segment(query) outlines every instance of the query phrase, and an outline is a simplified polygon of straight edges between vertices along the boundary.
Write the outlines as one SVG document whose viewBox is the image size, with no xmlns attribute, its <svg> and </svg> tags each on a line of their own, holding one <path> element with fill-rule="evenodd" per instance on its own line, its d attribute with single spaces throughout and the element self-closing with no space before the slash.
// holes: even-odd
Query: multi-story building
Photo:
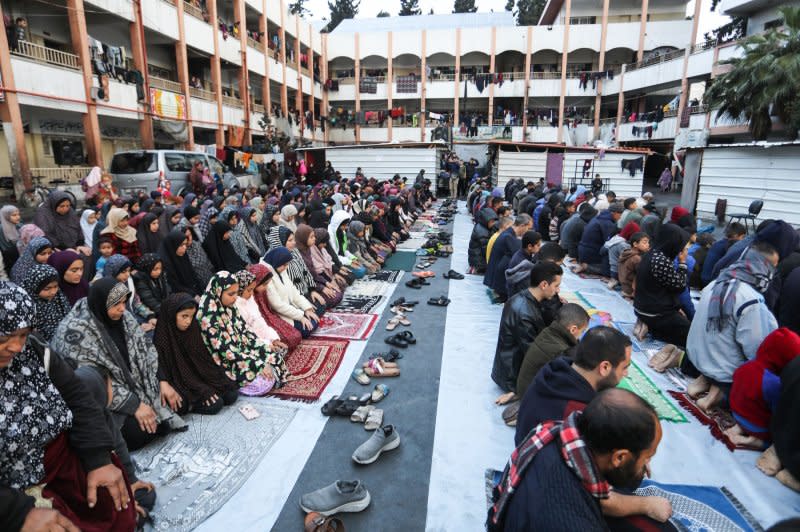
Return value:
<svg viewBox="0 0 800 532">
<path fill-rule="evenodd" d="M 678 136 L 679 144 L 696 144 L 711 135 L 738 135 L 745 131 L 742 121 L 709 113 L 689 88 L 718 74 L 717 62 L 738 53 L 735 44 L 698 43 L 700 3 L 687 15 L 687 0 L 549 0 L 537 26 L 520 27 L 507 12 L 344 20 L 331 34 L 318 33 L 309 22 L 287 12 L 285 0 L 64 0 L 60 3 L 5 0 L 0 5 L 10 26 L 0 41 L 0 64 L 5 98 L 0 107 L 8 152 L 0 149 L 0 175 L 37 175 L 75 179 L 83 176 L 90 165 L 107 166 L 114 151 L 131 148 L 248 145 L 264 138 L 263 115 L 286 132 L 319 145 L 429 140 L 449 134 L 462 143 L 496 139 L 581 146 L 600 140 L 607 144 L 644 145 L 668 152 Z M 723 8 L 735 13 L 763 12 L 762 2 L 725 0 Z M 314 128 L 290 124 L 281 117 L 310 110 Z M 754 33 L 773 23 L 774 8 L 748 27 Z M 69 153 L 86 153 L 85 161 L 63 159 L 64 144 L 70 144 Z"/>
</svg>

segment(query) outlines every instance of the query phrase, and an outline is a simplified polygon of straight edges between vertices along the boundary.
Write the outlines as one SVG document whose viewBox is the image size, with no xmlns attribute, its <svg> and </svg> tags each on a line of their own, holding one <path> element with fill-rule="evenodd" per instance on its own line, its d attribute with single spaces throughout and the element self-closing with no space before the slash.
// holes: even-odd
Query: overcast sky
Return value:
<svg viewBox="0 0 800 532">
<path fill-rule="evenodd" d="M 375 17 L 382 9 L 395 16 L 399 10 L 400 0 L 361 0 L 358 18 L 363 17 L 368 18 Z M 711 0 L 702 0 L 703 4 L 698 39 L 702 39 L 704 33 L 716 28 L 727 22 L 728 18 L 710 10 Z M 452 0 L 418 0 L 423 13 L 428 13 L 432 7 L 435 13 L 444 14 L 452 11 Z M 308 0 L 307 5 L 312 14 L 311 19 L 318 20 L 329 17 L 328 0 Z M 478 12 L 502 11 L 507 0 L 477 0 Z M 693 13 L 694 1 L 690 1 L 687 7 L 687 13 Z"/>
</svg>

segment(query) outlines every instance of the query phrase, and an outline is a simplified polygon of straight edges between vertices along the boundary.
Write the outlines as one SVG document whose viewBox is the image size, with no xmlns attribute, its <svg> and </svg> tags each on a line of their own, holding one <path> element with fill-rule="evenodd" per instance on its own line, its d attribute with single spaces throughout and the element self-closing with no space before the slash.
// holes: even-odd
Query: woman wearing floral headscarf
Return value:
<svg viewBox="0 0 800 532">
<path fill-rule="evenodd" d="M 137 231 L 128 225 L 129 215 L 125 209 L 114 207 L 110 209 L 106 218 L 107 226 L 101 232 L 102 235 L 107 235 L 111 239 L 114 246 L 115 253 L 123 255 L 132 261 L 137 260 L 141 255 L 137 239 Z"/>
<path fill-rule="evenodd" d="M 130 293 L 126 286 L 112 278 L 105 277 L 92 284 L 88 297 L 78 302 L 58 327 L 51 343 L 56 351 L 77 361 L 79 366 L 91 366 L 109 375 L 111 380 L 112 398 L 109 408 L 121 429 L 122 435 L 131 451 L 138 449 L 171 430 L 185 430 L 188 425 L 175 413 L 182 406 L 182 399 L 168 382 L 158 379 L 158 354 L 131 313 L 127 311 L 127 303 Z"/>
<path fill-rule="evenodd" d="M 215 362 L 223 368 L 229 378 L 236 381 L 243 395 L 264 395 L 274 388 L 280 387 L 284 384 L 288 374 L 283 357 L 280 353 L 270 350 L 267 344 L 250 331 L 235 306 L 239 285 L 234 275 L 226 271 L 220 271 L 213 277 L 201 299 L 197 316 L 205 343 Z"/>
<path fill-rule="evenodd" d="M 30 295 L 35 307 L 35 314 L 32 326 L 42 340 L 49 342 L 59 324 L 69 312 L 72 306 L 59 288 L 59 273 L 50 265 L 37 263 L 30 268 L 20 286 Z"/>
<path fill-rule="evenodd" d="M 0 375 L 0 402 L 3 406 L 3 427 L 14 427 L 3 431 L 4 442 L 0 460 L 0 504 L 4 510 L 0 516 L 0 530 L 57 530 L 133 531 L 136 526 L 136 513 L 132 491 L 119 460 L 114 453 L 114 438 L 102 408 L 88 392 L 69 364 L 54 350 L 47 354 L 45 345 L 28 335 L 28 330 L 34 326 L 35 306 L 23 289 L 11 283 L 0 282 Z"/>
</svg>

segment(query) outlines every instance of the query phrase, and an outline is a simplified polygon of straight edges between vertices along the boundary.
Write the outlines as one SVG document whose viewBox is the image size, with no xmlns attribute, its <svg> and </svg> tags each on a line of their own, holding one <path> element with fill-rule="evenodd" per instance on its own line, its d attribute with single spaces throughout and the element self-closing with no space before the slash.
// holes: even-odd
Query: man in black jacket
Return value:
<svg viewBox="0 0 800 532">
<path fill-rule="evenodd" d="M 535 265 L 531 271 L 530 287 L 510 298 L 504 307 L 501 320 L 491 377 L 505 393 L 497 399 L 496 404 L 505 404 L 514 399 L 517 377 L 525 354 L 530 344 L 548 324 L 543 315 L 542 302 L 558 295 L 563 271 L 561 267 L 551 262 L 542 262 Z"/>
</svg>

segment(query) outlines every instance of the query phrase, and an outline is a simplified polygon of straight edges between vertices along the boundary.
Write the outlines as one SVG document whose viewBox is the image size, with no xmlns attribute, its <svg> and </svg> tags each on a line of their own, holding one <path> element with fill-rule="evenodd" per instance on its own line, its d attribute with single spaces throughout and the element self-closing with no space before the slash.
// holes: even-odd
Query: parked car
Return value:
<svg viewBox="0 0 800 532">
<path fill-rule="evenodd" d="M 109 172 L 113 177 L 113 183 L 123 195 L 134 195 L 140 191 L 148 192 L 156 189 L 159 179 L 163 176 L 170 180 L 173 194 L 180 194 L 183 189 L 190 190 L 189 175 L 194 164 L 198 161 L 202 161 L 204 165 L 210 168 L 212 174 L 219 174 L 223 179 L 224 186 L 232 188 L 241 186 L 240 180 L 230 172 L 228 167 L 215 157 L 204 153 L 198 152 L 174 150 L 137 150 L 116 153 L 112 159 Z"/>
</svg>

